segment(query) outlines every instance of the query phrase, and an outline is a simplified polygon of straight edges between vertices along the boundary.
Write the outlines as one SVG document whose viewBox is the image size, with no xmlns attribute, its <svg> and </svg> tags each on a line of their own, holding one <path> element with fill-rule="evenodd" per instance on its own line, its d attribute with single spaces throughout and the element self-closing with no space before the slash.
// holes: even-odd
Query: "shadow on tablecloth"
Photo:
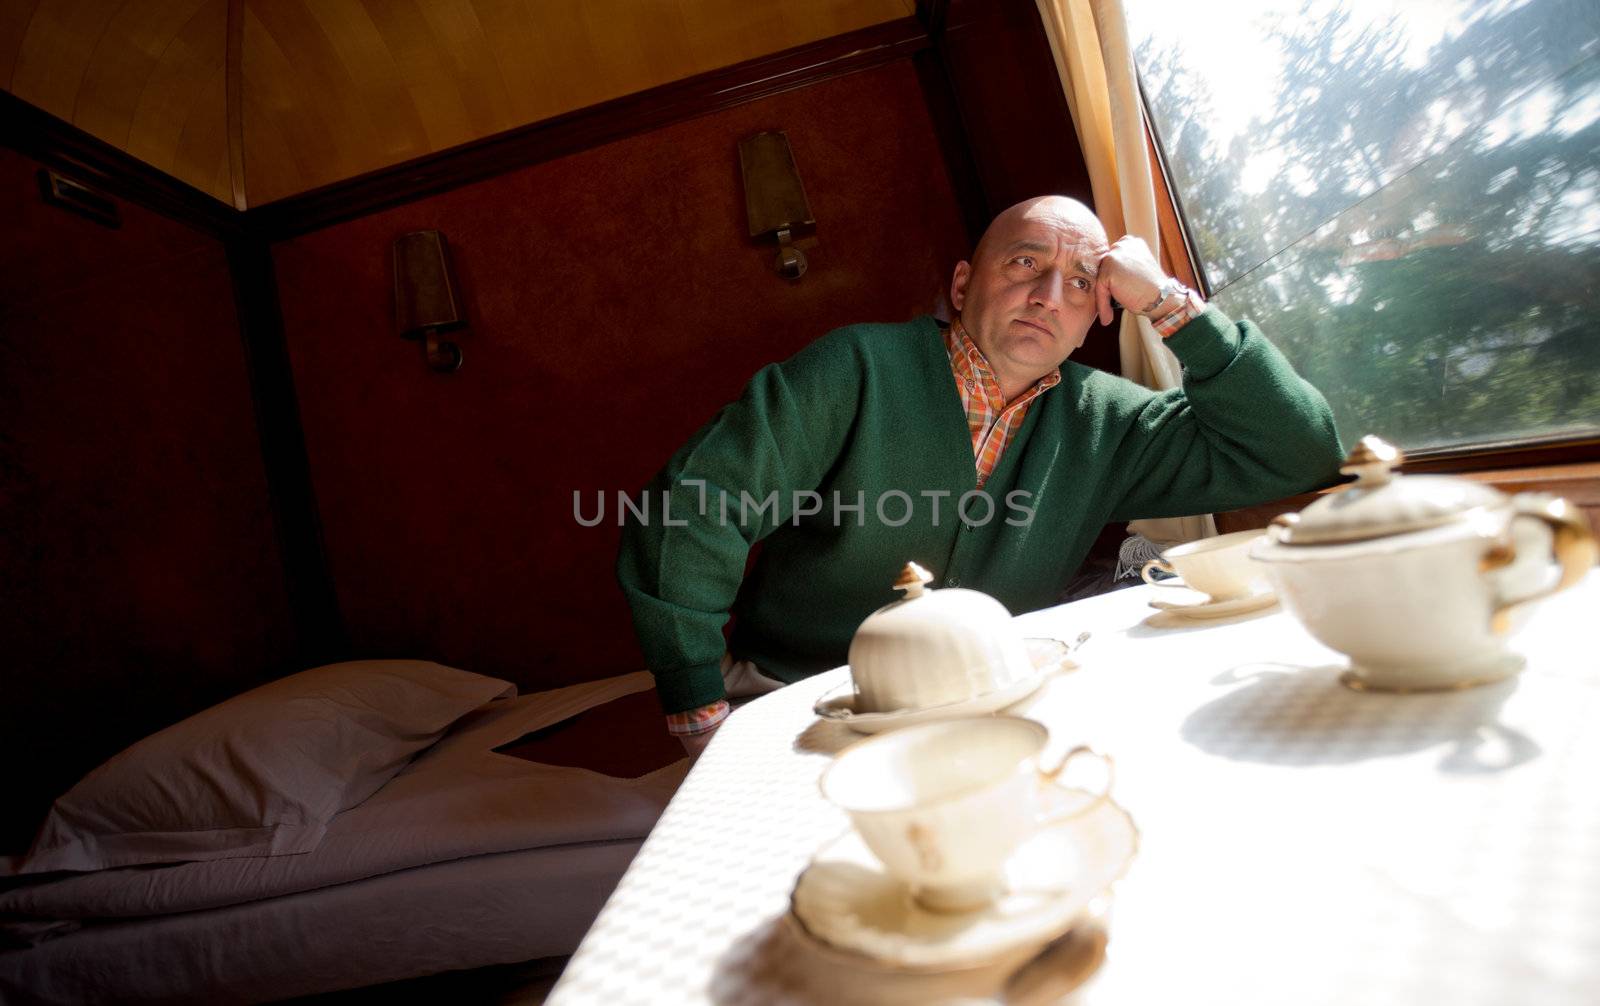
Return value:
<svg viewBox="0 0 1600 1006">
<path fill-rule="evenodd" d="M 1274 764 L 1342 764 L 1415 752 L 1439 746 L 1449 747 L 1438 766 L 1443 772 L 1473 774 L 1500 772 L 1540 757 L 1542 750 L 1531 738 L 1500 722 L 1502 706 L 1520 684 L 1516 678 L 1465 691 L 1403 695 L 1357 693 L 1342 686 L 1337 680 L 1344 667 L 1255 663 L 1232 668 L 1212 681 L 1218 685 L 1244 683 L 1193 711 L 1180 728 L 1185 741 L 1210 754 L 1235 760 Z"/>
<path fill-rule="evenodd" d="M 720 1006 L 885 1006 L 992 1002 L 1008 976 L 1038 949 L 1027 947 L 1008 953 L 991 965 L 971 970 L 941 974 L 897 973 L 854 962 L 840 952 L 821 949 L 797 933 L 786 918 L 779 916 L 767 920 L 737 940 L 718 961 L 710 983 L 709 999 Z"/>
<path fill-rule="evenodd" d="M 834 755 L 853 742 L 863 739 L 866 735 L 855 732 L 842 723 L 819 718 L 799 734 L 794 741 L 793 748 L 796 752 Z"/>
</svg>

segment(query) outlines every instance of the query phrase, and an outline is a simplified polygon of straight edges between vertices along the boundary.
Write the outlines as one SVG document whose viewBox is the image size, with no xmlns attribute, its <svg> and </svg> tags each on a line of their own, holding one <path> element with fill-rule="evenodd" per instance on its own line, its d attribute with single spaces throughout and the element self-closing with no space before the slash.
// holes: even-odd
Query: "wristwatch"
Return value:
<svg viewBox="0 0 1600 1006">
<path fill-rule="evenodd" d="M 1187 296 L 1189 288 L 1177 279 L 1169 277 L 1160 287 L 1154 300 L 1137 313 L 1143 316 L 1147 316 L 1154 312 L 1164 303 L 1174 296 Z"/>
</svg>

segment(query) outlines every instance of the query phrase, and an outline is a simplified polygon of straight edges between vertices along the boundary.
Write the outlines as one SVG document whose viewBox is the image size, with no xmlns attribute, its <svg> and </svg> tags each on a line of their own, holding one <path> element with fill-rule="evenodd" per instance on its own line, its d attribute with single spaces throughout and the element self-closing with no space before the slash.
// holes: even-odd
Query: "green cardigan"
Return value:
<svg viewBox="0 0 1600 1006">
<path fill-rule="evenodd" d="M 1158 394 L 1121 378 L 1067 360 L 1060 384 L 1038 397 L 984 487 L 993 514 L 980 496 L 967 497 L 964 521 L 956 506 L 977 484 L 970 433 L 939 327 L 931 317 L 902 324 L 862 324 L 833 331 L 788 360 L 759 370 L 742 393 L 690 439 L 650 484 L 624 528 L 617 572 L 666 713 L 696 708 L 724 696 L 719 663 L 725 649 L 787 682 L 845 663 L 850 638 L 866 615 L 899 597 L 890 586 L 908 559 L 928 567 L 941 585 L 970 587 L 994 595 L 1015 614 L 1052 605 L 1106 523 L 1228 509 L 1301 492 L 1334 479 L 1343 456 L 1330 409 L 1249 321 L 1236 325 L 1213 306 L 1166 341 L 1185 367 L 1184 387 Z M 746 575 L 751 545 L 764 541 L 758 559 Z M 730 611 L 737 617 L 730 643 L 722 636 Z"/>
</svg>

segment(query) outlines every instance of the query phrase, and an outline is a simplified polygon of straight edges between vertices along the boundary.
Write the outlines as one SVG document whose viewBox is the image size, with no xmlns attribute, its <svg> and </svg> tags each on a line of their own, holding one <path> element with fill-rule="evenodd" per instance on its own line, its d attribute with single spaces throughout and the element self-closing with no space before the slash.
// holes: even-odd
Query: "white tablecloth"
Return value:
<svg viewBox="0 0 1600 1006">
<path fill-rule="evenodd" d="M 1358 694 L 1336 683 L 1346 660 L 1316 643 L 1281 609 L 1211 624 L 1154 613 L 1146 602 L 1178 592 L 1142 586 L 1020 617 L 1025 633 L 1069 639 L 1089 629 L 1081 669 L 1058 677 L 1020 712 L 1047 723 L 1057 744 L 1089 743 L 1117 759 L 1116 798 L 1132 812 L 1142 834 L 1141 852 L 1115 891 L 1108 962 L 1077 998 L 1090 1004 L 1555 1004 L 1600 1002 L 1600 571 L 1579 587 L 1546 602 L 1512 647 L 1529 656 L 1529 669 L 1513 680 L 1460 693 L 1407 696 Z M 812 716 L 813 700 L 847 678 L 842 668 L 754 701 L 731 715 L 672 802 L 551 994 L 551 1004 L 921 1002 L 993 996 L 1015 960 L 956 977 L 888 976 L 839 964 L 801 944 L 782 923 L 793 882 L 817 847 L 848 827 L 845 817 L 820 797 L 815 782 L 833 752 L 856 736 Z"/>
</svg>

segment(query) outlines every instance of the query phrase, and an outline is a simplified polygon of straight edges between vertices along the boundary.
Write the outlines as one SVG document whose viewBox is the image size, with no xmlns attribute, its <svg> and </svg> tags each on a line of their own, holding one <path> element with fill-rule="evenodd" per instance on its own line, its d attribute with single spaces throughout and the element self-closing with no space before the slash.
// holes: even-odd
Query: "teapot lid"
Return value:
<svg viewBox="0 0 1600 1006">
<path fill-rule="evenodd" d="M 1310 504 L 1301 512 L 1280 515 L 1272 520 L 1272 538 L 1287 545 L 1324 544 L 1382 538 L 1453 523 L 1478 510 L 1501 506 L 1507 497 L 1490 486 L 1451 476 L 1401 475 L 1393 470 L 1404 462 L 1404 452 L 1376 436 L 1364 436 L 1340 468 L 1343 473 L 1356 476 L 1355 482 Z"/>
</svg>

